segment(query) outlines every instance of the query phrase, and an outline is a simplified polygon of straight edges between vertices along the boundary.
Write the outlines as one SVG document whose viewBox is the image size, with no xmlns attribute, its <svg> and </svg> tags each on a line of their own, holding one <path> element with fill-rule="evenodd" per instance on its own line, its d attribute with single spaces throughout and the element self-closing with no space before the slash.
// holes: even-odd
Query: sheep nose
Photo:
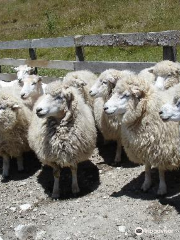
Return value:
<svg viewBox="0 0 180 240">
<path fill-rule="evenodd" d="M 37 108 L 36 111 L 36 113 L 38 113 L 43 109 L 41 108 Z"/>
<path fill-rule="evenodd" d="M 108 107 L 104 107 L 104 111 L 108 110 Z"/>
<path fill-rule="evenodd" d="M 162 115 L 163 113 L 163 111 L 159 111 L 159 115 Z"/>
</svg>

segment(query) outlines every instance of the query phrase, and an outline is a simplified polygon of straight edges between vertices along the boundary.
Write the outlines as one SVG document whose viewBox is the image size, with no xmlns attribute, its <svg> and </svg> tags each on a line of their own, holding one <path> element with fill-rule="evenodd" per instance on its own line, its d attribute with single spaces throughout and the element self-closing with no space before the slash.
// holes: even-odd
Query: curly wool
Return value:
<svg viewBox="0 0 180 240">
<path fill-rule="evenodd" d="M 71 87 L 69 88 L 72 93 L 74 97 L 72 104 L 72 115 L 71 119 L 67 122 L 65 126 L 61 124 L 61 120 L 51 117 L 44 119 L 38 118 L 35 112 L 37 103 L 34 108 L 32 120 L 29 130 L 29 141 L 30 145 L 35 152 L 42 163 L 52 166 L 55 164 L 61 167 L 68 167 L 76 165 L 79 162 L 87 160 L 92 154 L 96 144 L 96 132 L 94 120 L 90 109 L 84 102 L 84 101 L 76 89 Z M 60 92 L 63 88 L 62 83 L 57 82 L 53 82 L 48 88 L 47 93 L 54 96 Z"/>
<path fill-rule="evenodd" d="M 93 108 L 94 100 L 89 94 L 89 91 L 92 86 L 97 78 L 97 76 L 93 73 L 87 70 L 80 70 L 82 71 L 77 71 L 68 73 L 65 77 L 64 76 L 63 83 L 64 83 L 68 86 L 72 86 L 77 88 L 82 95 L 86 103 L 92 108 Z M 80 84 L 84 82 L 86 85 L 84 86 Z"/>
<path fill-rule="evenodd" d="M 21 99 L 12 94 L 11 88 L 7 89 L 2 92 L 0 92 L 0 102 L 1 106 L 6 106 L 5 114 L 1 114 L 0 117 L 0 155 L 6 154 L 12 157 L 16 157 L 21 156 L 23 152 L 26 152 L 30 150 L 27 138 L 28 131 L 28 127 L 30 124 L 31 117 L 31 113 L 29 109 L 25 106 L 24 105 Z M 16 104 L 18 104 L 20 108 L 16 110 L 12 110 L 11 107 Z"/>
<path fill-rule="evenodd" d="M 135 85 L 142 92 L 144 96 L 139 102 L 135 104 L 135 100 L 129 100 L 127 110 L 122 119 L 122 123 L 121 127 L 122 133 L 122 139 L 123 145 L 128 156 L 131 161 L 141 164 L 145 164 L 145 162 L 149 162 L 151 166 L 157 167 L 166 170 L 166 169 L 171 170 L 179 167 L 180 163 L 180 157 L 178 149 L 179 143 L 179 129 L 178 124 L 174 122 L 170 122 L 164 123 L 158 114 L 163 103 L 167 101 L 171 97 L 167 92 L 160 92 L 151 85 L 146 81 L 137 78 L 134 83 L 127 81 L 124 85 L 124 90 L 129 90 L 130 92 Z"/>
</svg>

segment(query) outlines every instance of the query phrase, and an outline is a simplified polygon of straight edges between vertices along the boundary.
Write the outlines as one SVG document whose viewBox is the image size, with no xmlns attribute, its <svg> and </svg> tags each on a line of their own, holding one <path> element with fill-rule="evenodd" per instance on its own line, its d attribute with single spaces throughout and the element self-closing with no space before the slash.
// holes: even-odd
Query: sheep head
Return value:
<svg viewBox="0 0 180 240">
<path fill-rule="evenodd" d="M 96 82 L 91 88 L 89 92 L 91 96 L 95 97 L 95 98 L 99 97 L 103 97 L 105 99 L 109 97 L 112 92 L 113 87 L 114 88 L 117 81 L 119 77 L 117 74 L 117 70 L 111 69 L 109 69 L 100 74 L 100 75 L 96 81 Z"/>
<path fill-rule="evenodd" d="M 29 75 L 34 73 L 35 69 L 34 67 L 30 67 L 26 65 L 21 65 L 18 67 L 11 68 L 17 72 L 17 77 L 19 81 L 20 82 L 21 82 L 24 76 Z"/>
<path fill-rule="evenodd" d="M 21 83 L 22 88 L 20 94 L 22 99 L 26 99 L 30 97 L 36 96 L 42 93 L 42 77 L 35 75 L 29 75 L 25 77 L 24 77 L 22 82 Z"/>
<path fill-rule="evenodd" d="M 39 103 L 36 108 L 36 113 L 38 117 L 42 118 L 53 117 L 62 121 L 67 122 L 70 118 L 71 117 L 76 106 L 74 96 L 73 88 L 69 87 L 62 87 L 58 87 L 53 89 L 50 87 L 47 92 L 42 98 L 42 99 Z"/>
<path fill-rule="evenodd" d="M 165 121 L 173 121 L 177 122 L 180 121 L 180 99 L 179 97 L 175 97 L 173 103 L 167 103 L 162 106 L 159 113 L 162 120 Z"/>
</svg>

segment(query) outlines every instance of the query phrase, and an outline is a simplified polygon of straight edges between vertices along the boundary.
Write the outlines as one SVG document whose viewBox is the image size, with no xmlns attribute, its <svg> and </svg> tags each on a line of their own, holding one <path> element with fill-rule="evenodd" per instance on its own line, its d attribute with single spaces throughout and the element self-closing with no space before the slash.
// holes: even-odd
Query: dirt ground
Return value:
<svg viewBox="0 0 180 240">
<path fill-rule="evenodd" d="M 48 167 L 42 167 L 32 152 L 25 156 L 25 165 L 26 171 L 23 173 L 18 173 L 15 159 L 11 161 L 11 177 L 9 181 L 0 183 L 0 239 L 7 240 L 17 240 L 14 229 L 19 225 L 26 225 L 31 227 L 24 236 L 18 239 L 61 240 L 96 240 L 135 239 L 179 239 L 180 233 L 180 171 L 169 172 L 165 175 L 168 187 L 168 195 L 165 197 L 158 198 L 156 194 L 158 186 L 158 172 L 154 169 L 152 170 L 153 186 L 147 193 L 143 193 L 140 188 L 144 178 L 144 167 L 132 164 L 123 153 L 121 166 L 117 167 L 112 166 L 111 163 L 114 157 L 115 149 L 115 144 L 110 144 L 106 145 L 101 145 L 95 151 L 91 161 L 87 161 L 79 165 L 78 174 L 78 179 L 81 192 L 77 197 L 73 196 L 71 192 L 71 174 L 69 169 L 63 169 L 60 182 L 61 196 L 59 200 L 52 200 L 51 197 L 53 182 L 52 170 Z M 28 210 L 22 210 L 20 206 L 24 204 L 30 204 Z M 136 228 L 142 228 L 137 231 Z M 34 233 L 40 233 L 38 236 Z"/>
</svg>

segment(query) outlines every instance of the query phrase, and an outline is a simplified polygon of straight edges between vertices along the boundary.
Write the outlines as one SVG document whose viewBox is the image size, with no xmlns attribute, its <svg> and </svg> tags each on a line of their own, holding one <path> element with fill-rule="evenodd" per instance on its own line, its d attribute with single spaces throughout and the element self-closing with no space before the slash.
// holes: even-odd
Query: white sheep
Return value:
<svg viewBox="0 0 180 240">
<path fill-rule="evenodd" d="M 165 121 L 172 121 L 179 122 L 180 120 L 180 84 L 177 84 L 177 85 L 171 88 L 170 88 L 168 92 L 171 91 L 171 96 L 173 96 L 173 100 L 166 103 L 162 105 L 162 106 L 159 113 L 161 118 Z"/>
<path fill-rule="evenodd" d="M 93 116 L 89 106 L 85 104 L 84 100 L 76 88 L 64 86 L 60 81 L 49 83 L 46 95 L 43 95 L 36 103 L 33 110 L 33 114 L 31 124 L 29 130 L 29 143 L 31 147 L 35 152 L 42 163 L 51 166 L 54 172 L 54 184 L 52 196 L 54 198 L 59 198 L 59 186 L 60 168 L 66 167 L 70 167 L 72 172 L 72 192 L 75 194 L 79 192 L 79 188 L 77 180 L 77 164 L 88 159 L 92 154 L 96 144 L 96 130 Z"/>
<path fill-rule="evenodd" d="M 143 78 L 148 81 L 152 84 L 154 84 L 152 85 L 156 84 L 155 79 L 156 81 L 156 77 L 154 73 L 152 73 L 154 68 L 154 67 L 148 67 L 150 68 L 146 68 L 140 71 L 138 75 L 138 77 Z"/>
<path fill-rule="evenodd" d="M 37 100 L 38 98 L 44 94 L 45 94 L 45 90 L 48 84 L 42 83 L 42 77 L 41 77 L 37 75 L 26 75 L 22 80 L 20 84 L 21 88 L 20 93 L 21 98 L 23 99 L 25 104 L 31 109 L 33 108 L 34 104 Z"/>
<path fill-rule="evenodd" d="M 12 93 L 11 88 L 4 88 L 3 91 L 0 91 L 0 154 L 3 158 L 3 172 L 2 177 L 5 178 L 9 176 L 9 162 L 11 157 L 17 158 L 18 170 L 21 171 L 23 170 L 23 153 L 30 150 L 27 138 L 28 132 L 28 127 L 30 123 L 31 113 L 29 109 L 23 104 L 22 100 Z"/>
<path fill-rule="evenodd" d="M 158 62 L 153 68 L 149 70 L 149 72 L 154 74 L 156 78 L 155 82 L 155 86 L 159 89 L 161 90 L 165 90 L 171 87 L 180 82 L 180 65 L 178 62 L 174 62 L 167 60 L 163 60 L 165 61 Z"/>
<path fill-rule="evenodd" d="M 114 162 L 117 164 L 121 161 L 121 128 L 120 123 L 117 116 L 107 116 L 104 111 L 104 103 L 109 99 L 117 81 L 120 81 L 130 75 L 135 74 L 132 72 L 127 70 L 121 71 L 119 71 L 114 69 L 110 69 L 101 73 L 100 75 L 93 86 L 91 87 L 90 91 L 90 95 L 94 97 L 95 97 L 94 106 L 94 115 L 96 123 L 96 124 L 98 128 L 102 134 L 105 140 L 113 140 L 117 142 L 117 146 L 115 158 Z"/>
<path fill-rule="evenodd" d="M 117 114 L 122 116 L 121 128 L 122 138 L 122 143 L 127 154 L 130 160 L 136 163 L 145 164 L 145 180 L 141 188 L 145 191 L 149 189 L 151 185 L 151 166 L 158 168 L 160 181 L 159 185 L 158 194 L 161 195 L 166 194 L 167 190 L 164 174 L 166 170 L 172 170 L 178 168 L 180 165 L 180 155 L 178 150 L 179 140 L 180 142 L 179 135 L 178 124 L 173 122 L 171 123 L 164 123 L 158 114 L 163 103 L 172 98 L 171 94 L 167 92 L 159 91 L 151 84 L 149 82 L 135 76 L 129 78 L 122 82 L 117 82 L 113 96 L 107 102 L 104 107 L 106 114 Z"/>
<path fill-rule="evenodd" d="M 63 78 L 63 83 L 67 84 L 68 86 L 72 86 L 77 88 L 80 92 L 85 100 L 86 103 L 92 108 L 93 108 L 93 104 L 94 102 L 93 98 L 89 95 L 89 91 L 92 86 L 95 82 L 97 78 L 97 76 L 93 73 L 87 70 L 82 70 L 78 71 L 70 72 Z"/>
<path fill-rule="evenodd" d="M 18 83 L 22 81 L 23 77 L 31 74 L 34 73 L 35 69 L 36 68 L 29 67 L 26 65 L 21 65 L 18 67 L 13 67 L 11 68 L 17 72 L 17 78 L 19 79 L 11 81 L 6 81 L 0 80 L 0 86 L 3 87 L 7 87 L 18 86 Z"/>
<path fill-rule="evenodd" d="M 27 65 L 21 65 L 17 67 L 13 67 L 11 68 L 17 72 L 17 79 L 19 82 L 22 81 L 23 77 L 26 77 L 24 76 L 34 74 L 35 70 L 35 69 L 34 67 L 30 67 Z"/>
</svg>

